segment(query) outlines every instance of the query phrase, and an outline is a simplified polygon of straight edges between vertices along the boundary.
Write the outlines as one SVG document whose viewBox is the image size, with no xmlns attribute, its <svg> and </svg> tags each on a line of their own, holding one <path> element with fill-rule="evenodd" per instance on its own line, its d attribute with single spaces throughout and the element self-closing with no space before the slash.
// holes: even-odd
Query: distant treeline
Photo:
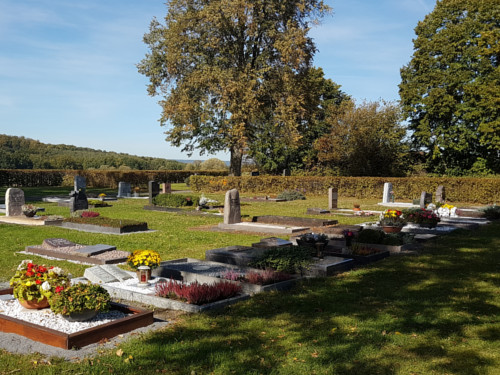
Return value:
<svg viewBox="0 0 500 375">
<path fill-rule="evenodd" d="M 4 135 L 0 135 L 0 169 L 54 169 L 79 170 L 96 169 L 147 170 L 184 170 L 187 164 L 176 161 L 160 158 L 136 156 L 123 153 L 110 152 L 68 145 L 57 145 L 45 144 L 36 140 L 22 137 Z"/>
</svg>

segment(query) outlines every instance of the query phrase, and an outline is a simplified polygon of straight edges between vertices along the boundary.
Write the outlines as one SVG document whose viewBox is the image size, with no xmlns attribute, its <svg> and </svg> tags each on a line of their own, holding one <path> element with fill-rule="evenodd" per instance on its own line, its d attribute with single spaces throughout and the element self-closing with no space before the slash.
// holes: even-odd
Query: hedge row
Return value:
<svg viewBox="0 0 500 375">
<path fill-rule="evenodd" d="M 391 182 L 396 199 L 401 200 L 416 199 L 420 197 L 422 191 L 426 191 L 434 195 L 438 186 L 442 184 L 445 188 L 447 202 L 465 202 L 485 204 L 500 203 L 500 178 L 417 177 L 403 178 L 355 177 L 302 177 L 296 176 L 292 177 L 270 176 L 240 177 L 226 177 L 192 176 L 190 180 L 191 190 L 198 192 L 222 192 L 234 188 L 238 189 L 242 193 L 278 194 L 286 190 L 297 190 L 307 195 L 326 195 L 328 188 L 333 187 L 338 189 L 340 196 L 362 198 L 378 198 L 382 200 L 384 182 Z"/>
<path fill-rule="evenodd" d="M 153 170 L 149 171 L 137 170 L 134 171 L 100 170 L 11 170 L 2 169 L 0 172 L 0 186 L 11 187 L 61 186 L 73 186 L 73 180 L 76 175 L 84 176 L 88 187 L 103 188 L 117 188 L 119 181 L 130 182 L 132 186 L 139 186 L 146 187 L 149 181 L 168 182 L 173 183 L 182 182 L 194 173 L 203 174 L 209 176 L 222 176 L 227 175 L 227 172 L 221 171 L 181 171 Z"/>
</svg>

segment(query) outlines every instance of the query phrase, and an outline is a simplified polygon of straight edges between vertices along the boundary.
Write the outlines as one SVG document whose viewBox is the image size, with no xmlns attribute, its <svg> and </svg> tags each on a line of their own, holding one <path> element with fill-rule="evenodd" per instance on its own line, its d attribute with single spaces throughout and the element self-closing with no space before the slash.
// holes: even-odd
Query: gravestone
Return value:
<svg viewBox="0 0 500 375">
<path fill-rule="evenodd" d="M 60 238 L 48 238 L 50 239 L 45 239 L 41 245 L 50 249 L 55 249 L 74 246 L 76 245 L 75 243 L 66 239 Z"/>
<path fill-rule="evenodd" d="M 241 213 L 239 193 L 237 189 L 233 189 L 226 192 L 225 198 L 224 211 L 224 224 L 233 224 L 241 222 Z"/>
<path fill-rule="evenodd" d="M 257 248 L 267 248 L 282 247 L 286 247 L 291 246 L 294 244 L 290 241 L 275 237 L 268 237 L 270 238 L 265 238 L 260 240 L 260 242 L 252 244 L 252 247 Z"/>
<path fill-rule="evenodd" d="M 436 191 L 436 202 L 439 203 L 445 203 L 446 198 L 445 193 L 445 189 L 443 185 L 439 185 Z"/>
<path fill-rule="evenodd" d="M 86 189 L 86 181 L 85 177 L 77 175 L 77 176 L 74 177 L 74 191 L 81 191 L 85 193 Z"/>
<path fill-rule="evenodd" d="M 5 195 L 6 216 L 22 216 L 22 207 L 25 203 L 24 191 L 20 189 L 16 188 L 8 188 Z"/>
<path fill-rule="evenodd" d="M 420 202 L 420 208 L 424 208 L 428 205 L 426 204 L 432 203 L 432 194 L 431 194 L 424 191 L 421 193 Z"/>
<path fill-rule="evenodd" d="M 103 284 L 127 280 L 133 278 L 133 276 L 127 272 L 113 265 L 103 265 L 87 268 L 84 272 L 84 277 L 91 281 L 92 283 Z"/>
<path fill-rule="evenodd" d="M 118 197 L 130 197 L 131 193 L 131 184 L 128 182 L 124 182 L 120 181 L 118 187 Z"/>
<path fill-rule="evenodd" d="M 329 187 L 328 194 L 328 199 L 329 209 L 337 209 L 338 207 L 338 189 L 330 188 Z"/>
<path fill-rule="evenodd" d="M 251 176 L 259 176 L 259 171 L 252 171 L 251 174 Z"/>
<path fill-rule="evenodd" d="M 153 205 L 153 201 L 155 197 L 159 194 L 159 183 L 155 181 L 149 181 L 148 184 L 149 202 L 150 205 Z"/>
<path fill-rule="evenodd" d="M 330 211 L 322 209 L 323 208 L 308 208 L 306 212 L 306 214 L 310 215 L 314 215 L 329 214 L 330 212 Z"/>
<path fill-rule="evenodd" d="M 384 182 L 383 198 L 382 203 L 390 203 L 393 189 L 392 183 L 388 182 L 386 182 L 385 184 Z"/>
<path fill-rule="evenodd" d="M 291 176 L 291 172 L 290 169 L 283 169 L 283 176 Z"/>
<path fill-rule="evenodd" d="M 172 193 L 171 184 L 172 183 L 168 183 L 166 182 L 162 184 L 162 193 L 165 194 L 170 194 Z"/>
<path fill-rule="evenodd" d="M 70 192 L 70 202 L 69 206 L 70 208 L 70 212 L 73 212 L 79 210 L 84 210 L 88 209 L 88 201 L 85 193 L 83 189 L 79 191 L 74 191 Z"/>
</svg>

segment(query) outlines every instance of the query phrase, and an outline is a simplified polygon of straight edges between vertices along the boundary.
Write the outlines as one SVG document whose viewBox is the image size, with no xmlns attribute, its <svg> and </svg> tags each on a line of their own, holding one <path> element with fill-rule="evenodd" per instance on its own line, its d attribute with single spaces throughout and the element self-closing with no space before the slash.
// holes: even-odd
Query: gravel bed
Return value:
<svg viewBox="0 0 500 375">
<path fill-rule="evenodd" d="M 86 245 L 79 245 L 77 244 L 73 246 L 57 247 L 50 246 L 44 243 L 41 243 L 43 244 L 35 247 L 39 247 L 43 249 L 50 250 L 55 252 L 66 253 L 73 253 L 78 250 L 82 248 L 86 247 Z"/>
<path fill-rule="evenodd" d="M 14 298 L 7 300 L 0 300 L 0 314 L 56 330 L 57 331 L 69 334 L 77 332 L 104 324 L 127 316 L 128 315 L 120 311 L 114 310 L 104 313 L 100 313 L 91 320 L 83 322 L 70 322 L 61 316 L 52 312 L 49 308 L 40 310 L 26 309 L 20 305 L 18 301 Z"/>
<path fill-rule="evenodd" d="M 99 254 L 91 256 L 90 258 L 94 258 L 98 259 L 107 260 L 125 258 L 129 256 L 130 254 L 129 252 L 120 250 L 112 250 Z"/>
</svg>

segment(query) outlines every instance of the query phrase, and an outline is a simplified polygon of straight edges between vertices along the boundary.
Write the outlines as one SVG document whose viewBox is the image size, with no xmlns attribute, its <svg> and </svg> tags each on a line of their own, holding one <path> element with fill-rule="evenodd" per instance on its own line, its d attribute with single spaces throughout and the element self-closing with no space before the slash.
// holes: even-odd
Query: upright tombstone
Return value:
<svg viewBox="0 0 500 375">
<path fill-rule="evenodd" d="M 421 193 L 420 202 L 420 208 L 424 208 L 428 205 L 426 204 L 432 203 L 432 194 L 431 194 L 424 191 Z"/>
<path fill-rule="evenodd" d="M 118 187 L 118 193 L 117 197 L 121 198 L 124 197 L 130 197 L 131 193 L 131 184 L 128 182 L 124 182 L 120 181 Z"/>
<path fill-rule="evenodd" d="M 445 193 L 445 189 L 443 185 L 439 185 L 437 188 L 436 193 L 436 199 L 435 199 L 437 203 L 445 203 L 446 198 Z"/>
<path fill-rule="evenodd" d="M 328 199 L 329 209 L 337 209 L 338 207 L 338 189 L 330 188 L 329 187 L 328 194 Z"/>
<path fill-rule="evenodd" d="M 283 169 L 283 176 L 291 176 L 291 172 L 290 169 L 286 168 L 287 169 Z"/>
<path fill-rule="evenodd" d="M 390 203 L 391 201 L 391 196 L 393 189 L 392 183 L 388 182 L 386 182 L 385 184 L 384 182 L 383 198 L 382 203 Z"/>
<path fill-rule="evenodd" d="M 6 216 L 22 216 L 22 207 L 25 203 L 25 198 L 23 190 L 16 188 L 8 188 L 5 195 Z"/>
<path fill-rule="evenodd" d="M 226 192 L 225 198 L 224 213 L 224 224 L 233 224 L 241 222 L 241 215 L 240 200 L 239 193 L 237 189 L 233 189 Z"/>
<path fill-rule="evenodd" d="M 77 175 L 77 176 L 74 177 L 74 191 L 81 191 L 85 193 L 86 189 L 86 181 L 85 177 Z"/>
<path fill-rule="evenodd" d="M 149 202 L 150 205 L 153 205 L 154 198 L 159 194 L 159 183 L 155 181 L 149 181 L 148 184 Z"/>
<path fill-rule="evenodd" d="M 81 191 L 74 191 L 70 192 L 70 212 L 73 212 L 79 210 L 84 210 L 88 209 L 88 201 L 84 190 L 79 190 Z"/>
<path fill-rule="evenodd" d="M 162 184 L 162 193 L 165 194 L 171 194 L 172 190 L 171 187 L 171 183 L 166 182 Z"/>
</svg>

